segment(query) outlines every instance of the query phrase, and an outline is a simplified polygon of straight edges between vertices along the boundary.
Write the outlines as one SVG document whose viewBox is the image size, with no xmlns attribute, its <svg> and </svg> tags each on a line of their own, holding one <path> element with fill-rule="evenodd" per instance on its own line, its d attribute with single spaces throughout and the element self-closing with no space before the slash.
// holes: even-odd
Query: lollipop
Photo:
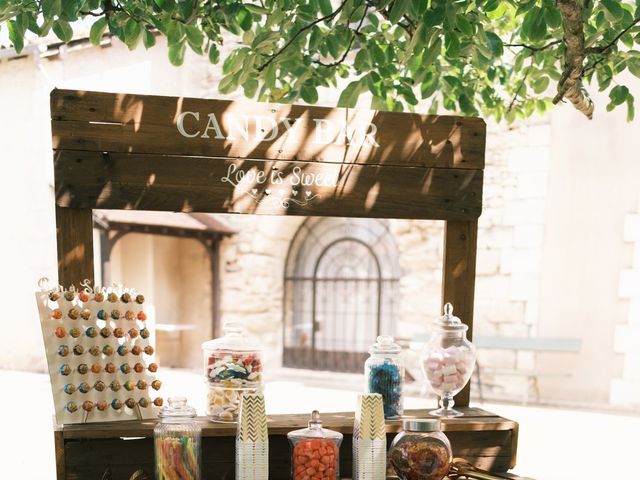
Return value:
<svg viewBox="0 0 640 480">
<path fill-rule="evenodd" d="M 150 334 L 149 330 L 146 328 L 141 328 L 139 334 L 140 332 L 140 336 L 144 339 L 148 338 Z"/>
<path fill-rule="evenodd" d="M 107 295 L 107 299 L 108 301 L 113 303 L 117 302 L 118 298 L 118 296 L 113 292 L 112 292 Z"/>
<path fill-rule="evenodd" d="M 160 397 L 156 397 L 153 402 L 155 406 L 160 407 L 163 405 L 163 399 Z"/>
<path fill-rule="evenodd" d="M 140 355 L 141 351 L 142 353 L 142 348 L 138 345 L 134 345 L 131 350 L 131 353 L 134 355 Z"/>
<path fill-rule="evenodd" d="M 73 320 L 77 320 L 80 315 L 80 311 L 78 308 L 74 307 L 68 311 L 68 317 Z"/>
<path fill-rule="evenodd" d="M 139 399 L 138 404 L 140 407 L 144 408 L 148 407 L 149 403 L 150 403 L 148 398 L 143 397 Z"/>
<path fill-rule="evenodd" d="M 78 387 L 78 391 L 84 394 L 88 393 L 90 391 L 91 387 L 87 382 L 82 382 Z"/>
<path fill-rule="evenodd" d="M 113 355 L 114 351 L 113 347 L 110 345 L 105 345 L 102 350 L 103 354 L 107 356 L 109 356 Z"/>
<path fill-rule="evenodd" d="M 134 390 L 135 386 L 135 384 L 130 380 L 129 380 L 125 382 L 123 386 L 127 391 L 131 391 Z"/>
<path fill-rule="evenodd" d="M 110 337 L 111 333 L 111 330 L 107 327 L 103 327 L 100 331 L 100 335 L 104 338 L 106 338 Z"/>
<path fill-rule="evenodd" d="M 101 372 L 102 368 L 100 364 L 96 363 L 94 363 L 93 365 L 92 363 L 91 369 L 92 373 L 98 374 Z"/>
<path fill-rule="evenodd" d="M 78 296 L 79 300 L 83 302 L 84 303 L 89 301 L 89 295 L 86 291 L 82 290 L 84 291 L 79 292 Z"/>
<path fill-rule="evenodd" d="M 94 407 L 94 403 L 92 401 L 86 400 L 88 401 L 84 401 L 82 405 L 83 410 L 87 411 L 88 412 L 92 411 Z"/>
<path fill-rule="evenodd" d="M 64 338 L 66 335 L 66 330 L 63 328 L 65 327 L 57 327 L 54 332 L 55 336 L 59 338 Z"/>
<path fill-rule="evenodd" d="M 104 300 L 104 294 L 101 292 L 96 292 L 94 296 L 94 300 L 97 302 L 103 302 Z"/>
<path fill-rule="evenodd" d="M 51 314 L 52 318 L 57 319 L 62 319 L 63 315 L 63 312 L 59 309 L 54 309 Z"/>
<path fill-rule="evenodd" d="M 144 350 L 145 354 L 150 355 L 152 355 L 154 352 L 154 348 L 152 346 L 148 345 L 144 348 Z"/>
<path fill-rule="evenodd" d="M 116 366 L 112 363 L 110 362 L 106 364 L 104 368 L 105 372 L 112 374 L 115 373 L 116 369 Z"/>
<path fill-rule="evenodd" d="M 111 311 L 111 318 L 115 320 L 117 320 L 121 317 L 121 313 L 119 310 L 115 309 Z"/>
<path fill-rule="evenodd" d="M 143 321 L 145 321 L 147 318 L 146 313 L 145 315 L 144 311 L 139 311 L 137 315 L 138 320 Z"/>
<path fill-rule="evenodd" d="M 106 320 L 107 319 L 107 315 L 105 311 L 105 310 L 102 309 L 98 311 L 96 315 L 98 319 L 102 320 Z"/>
<path fill-rule="evenodd" d="M 121 385 L 117 380 L 113 380 L 110 384 L 109 386 L 112 391 L 116 392 L 120 390 L 121 386 Z"/>
<path fill-rule="evenodd" d="M 95 382 L 93 387 L 95 391 L 101 392 L 105 390 L 106 388 L 106 386 L 104 382 L 100 380 L 99 380 Z"/>
<path fill-rule="evenodd" d="M 143 304 L 145 299 L 144 300 L 144 296 L 140 294 L 139 293 L 136 297 L 136 302 L 139 304 Z"/>
<path fill-rule="evenodd" d="M 124 316 L 126 320 L 131 321 L 136 319 L 136 315 L 135 312 L 128 310 L 127 309 Z"/>
<path fill-rule="evenodd" d="M 60 293 L 57 291 L 51 291 L 49 295 L 49 299 L 54 302 L 56 302 L 60 297 Z"/>
<path fill-rule="evenodd" d="M 139 380 L 136 385 L 138 389 L 143 390 L 145 390 L 147 387 L 147 382 L 144 380 Z"/>
<path fill-rule="evenodd" d="M 90 338 L 94 338 L 96 337 L 98 333 L 97 329 L 93 326 L 89 327 L 85 330 L 85 335 Z"/>
<path fill-rule="evenodd" d="M 131 300 L 131 295 L 127 292 L 126 292 L 122 294 L 120 298 L 123 303 L 129 303 Z"/>
<path fill-rule="evenodd" d="M 136 373 L 140 373 L 144 372 L 145 367 L 144 366 L 142 363 L 139 362 L 135 364 L 133 368 Z"/>
<path fill-rule="evenodd" d="M 123 329 L 119 327 L 118 327 L 114 329 L 113 333 L 116 338 L 120 338 L 124 337 L 125 333 Z"/>
<path fill-rule="evenodd" d="M 129 408 L 131 409 L 135 408 L 136 404 L 136 402 L 134 398 L 127 398 L 125 401 L 125 405 Z"/>
<path fill-rule="evenodd" d="M 69 394 L 69 395 L 73 394 L 76 390 L 76 387 L 72 384 L 66 384 L 63 388 L 65 393 Z"/>
<path fill-rule="evenodd" d="M 71 401 L 66 404 L 65 408 L 69 413 L 73 413 L 77 411 L 78 407 L 77 406 L 74 402 Z"/>
<path fill-rule="evenodd" d="M 125 374 L 126 374 L 130 373 L 131 369 L 131 367 L 126 363 L 125 363 L 120 366 L 120 368 L 121 372 Z"/>
<path fill-rule="evenodd" d="M 133 339 L 137 337 L 138 337 L 139 333 L 137 332 L 139 331 L 134 328 L 132 328 L 128 331 L 129 337 Z"/>
<path fill-rule="evenodd" d="M 64 294 L 65 299 L 68 301 L 73 301 L 74 297 L 75 296 L 73 291 L 66 291 Z"/>
<path fill-rule="evenodd" d="M 119 355 L 122 356 L 124 356 L 128 354 L 129 352 L 129 350 L 127 346 L 125 345 L 120 345 L 117 350 Z"/>
<path fill-rule="evenodd" d="M 97 356 L 99 355 L 101 351 L 99 347 L 100 346 L 93 345 L 95 346 L 90 347 L 89 352 L 92 356 Z"/>
<path fill-rule="evenodd" d="M 151 383 L 151 387 L 155 390 L 157 391 L 158 390 L 161 388 L 162 382 L 159 380 L 153 380 Z"/>
<path fill-rule="evenodd" d="M 84 348 L 83 346 L 78 344 L 73 347 L 73 351 L 74 355 L 82 355 L 84 352 Z"/>
<path fill-rule="evenodd" d="M 78 365 L 77 369 L 78 373 L 83 375 L 88 373 L 89 369 L 89 368 L 85 363 Z"/>
<path fill-rule="evenodd" d="M 66 345 L 60 345 L 58 349 L 58 355 L 64 357 L 68 356 L 69 352 L 69 347 Z"/>
<path fill-rule="evenodd" d="M 148 370 L 153 373 L 155 373 L 158 369 L 158 365 L 155 363 L 150 363 L 148 366 Z"/>
<path fill-rule="evenodd" d="M 108 405 L 107 401 L 101 400 L 96 403 L 96 407 L 99 411 L 103 411 L 107 409 Z"/>
<path fill-rule="evenodd" d="M 71 371 L 72 371 L 71 368 L 68 364 L 62 364 L 59 368 L 59 373 L 64 376 L 66 376 L 70 375 Z"/>
<path fill-rule="evenodd" d="M 81 336 L 82 332 L 82 330 L 81 329 L 77 327 L 74 327 L 70 329 L 69 333 L 73 338 L 77 338 Z"/>
<path fill-rule="evenodd" d="M 116 399 L 114 399 L 111 403 L 112 408 L 115 410 L 120 410 L 122 407 L 122 403 L 120 400 Z"/>
<path fill-rule="evenodd" d="M 83 309 L 80 315 L 82 319 L 87 320 L 89 320 L 91 317 L 91 310 L 84 308 L 86 309 Z"/>
</svg>

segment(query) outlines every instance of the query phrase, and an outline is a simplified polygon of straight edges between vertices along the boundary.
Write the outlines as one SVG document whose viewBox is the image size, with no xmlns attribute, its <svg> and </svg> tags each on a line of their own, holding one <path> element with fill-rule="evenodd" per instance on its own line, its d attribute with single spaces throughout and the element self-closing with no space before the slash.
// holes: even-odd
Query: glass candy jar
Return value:
<svg viewBox="0 0 640 480">
<path fill-rule="evenodd" d="M 383 398 L 384 417 L 389 419 L 401 417 L 403 413 L 403 400 L 404 366 L 401 355 L 401 347 L 395 343 L 392 336 L 378 336 L 376 343 L 369 348 L 370 357 L 365 362 L 364 371 L 366 384 L 365 389 L 366 393 L 379 393 Z"/>
<path fill-rule="evenodd" d="M 389 454 L 389 461 L 395 472 L 401 480 L 441 480 L 448 475 L 450 464 L 452 460 L 452 450 L 449 440 L 440 430 L 440 419 L 412 419 L 403 421 L 404 431 L 396 435 L 390 447 Z"/>
<path fill-rule="evenodd" d="M 204 370 L 207 387 L 207 402 L 206 413 L 212 420 L 222 422 L 236 422 L 242 393 L 261 393 L 263 384 L 261 347 L 248 341 L 243 326 L 231 322 L 224 325 L 224 337 L 208 341 L 202 344 L 204 359 Z"/>
<path fill-rule="evenodd" d="M 450 417 L 462 416 L 463 414 L 453 409 L 454 403 L 453 397 L 464 388 L 472 374 L 476 358 L 476 348 L 466 337 L 468 326 L 462 323 L 460 319 L 453 315 L 453 306 L 448 302 L 444 307 L 445 313 L 434 325 L 434 330 L 430 339 L 425 346 L 422 353 L 422 366 L 428 382 L 434 392 L 440 396 L 440 408 L 431 412 L 432 415 Z"/>
<path fill-rule="evenodd" d="M 321 480 L 334 480 L 339 479 L 339 448 L 343 438 L 342 434 L 322 427 L 319 411 L 314 410 L 308 423 L 308 428 L 292 431 L 287 434 L 292 450 L 292 480 L 299 480 L 314 479 Z"/>
<path fill-rule="evenodd" d="M 157 480 L 177 480 L 184 479 L 201 480 L 201 429 L 194 419 L 196 415 L 195 409 L 188 406 L 185 397 L 172 397 L 168 399 L 168 404 L 159 411 L 160 421 L 154 429 L 154 441 L 156 476 Z"/>
</svg>

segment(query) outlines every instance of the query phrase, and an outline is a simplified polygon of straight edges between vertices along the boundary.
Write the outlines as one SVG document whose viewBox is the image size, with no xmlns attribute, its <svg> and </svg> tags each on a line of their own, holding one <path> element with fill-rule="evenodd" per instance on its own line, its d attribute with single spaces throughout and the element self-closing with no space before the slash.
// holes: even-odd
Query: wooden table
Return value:
<svg viewBox="0 0 640 480">
<path fill-rule="evenodd" d="M 111 478 L 127 480 L 138 468 L 150 473 L 154 470 L 153 441 L 153 430 L 156 420 L 139 421 L 66 425 L 55 427 L 57 478 L 75 480 L 100 479 L 107 470 L 111 473 Z M 452 443 L 454 456 L 466 458 L 479 468 L 504 473 L 515 466 L 518 423 L 477 408 L 461 408 L 465 413 L 465 417 L 443 420 L 443 429 Z M 197 417 L 202 429 L 203 467 L 205 478 L 219 480 L 233 479 L 235 466 L 235 424 L 214 423 L 203 417 Z M 305 415 L 273 415 L 268 418 L 270 445 L 270 477 L 277 480 L 289 478 L 290 466 L 290 450 L 286 435 L 290 431 L 306 427 L 309 416 Z M 345 474 L 352 472 L 352 433 L 354 412 L 322 414 L 324 426 L 345 434 L 340 453 L 340 469 Z M 400 420 L 387 422 L 388 442 L 402 429 Z M 404 417 L 411 418 L 428 417 L 427 410 L 409 410 Z"/>
</svg>

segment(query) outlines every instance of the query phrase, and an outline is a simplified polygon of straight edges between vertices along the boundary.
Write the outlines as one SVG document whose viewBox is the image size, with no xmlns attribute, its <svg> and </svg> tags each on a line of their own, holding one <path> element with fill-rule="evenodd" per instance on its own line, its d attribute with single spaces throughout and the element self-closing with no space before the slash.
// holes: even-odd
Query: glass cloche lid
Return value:
<svg viewBox="0 0 640 480">
<path fill-rule="evenodd" d="M 468 330 L 468 326 L 462 323 L 461 319 L 453 314 L 453 307 L 451 303 L 446 303 L 444 307 L 444 315 L 434 322 L 434 326 L 438 329 L 442 331 L 449 332 L 465 332 Z"/>
</svg>

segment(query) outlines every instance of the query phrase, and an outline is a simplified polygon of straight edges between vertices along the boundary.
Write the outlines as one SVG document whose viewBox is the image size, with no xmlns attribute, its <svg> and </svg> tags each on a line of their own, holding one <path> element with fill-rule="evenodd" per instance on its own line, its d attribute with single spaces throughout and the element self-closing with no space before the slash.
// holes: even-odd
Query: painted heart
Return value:
<svg viewBox="0 0 640 480">
<path fill-rule="evenodd" d="M 265 189 L 265 193 L 266 195 L 270 195 L 272 193 L 270 189 Z"/>
<path fill-rule="evenodd" d="M 252 190 L 251 188 L 251 192 L 253 195 L 257 195 L 258 191 L 257 188 L 253 188 Z"/>
<path fill-rule="evenodd" d="M 306 191 L 305 194 L 307 198 L 311 196 L 312 192 L 310 191 Z"/>
<path fill-rule="evenodd" d="M 299 192 L 297 189 L 293 189 L 292 192 L 293 196 L 297 196 Z"/>
</svg>

